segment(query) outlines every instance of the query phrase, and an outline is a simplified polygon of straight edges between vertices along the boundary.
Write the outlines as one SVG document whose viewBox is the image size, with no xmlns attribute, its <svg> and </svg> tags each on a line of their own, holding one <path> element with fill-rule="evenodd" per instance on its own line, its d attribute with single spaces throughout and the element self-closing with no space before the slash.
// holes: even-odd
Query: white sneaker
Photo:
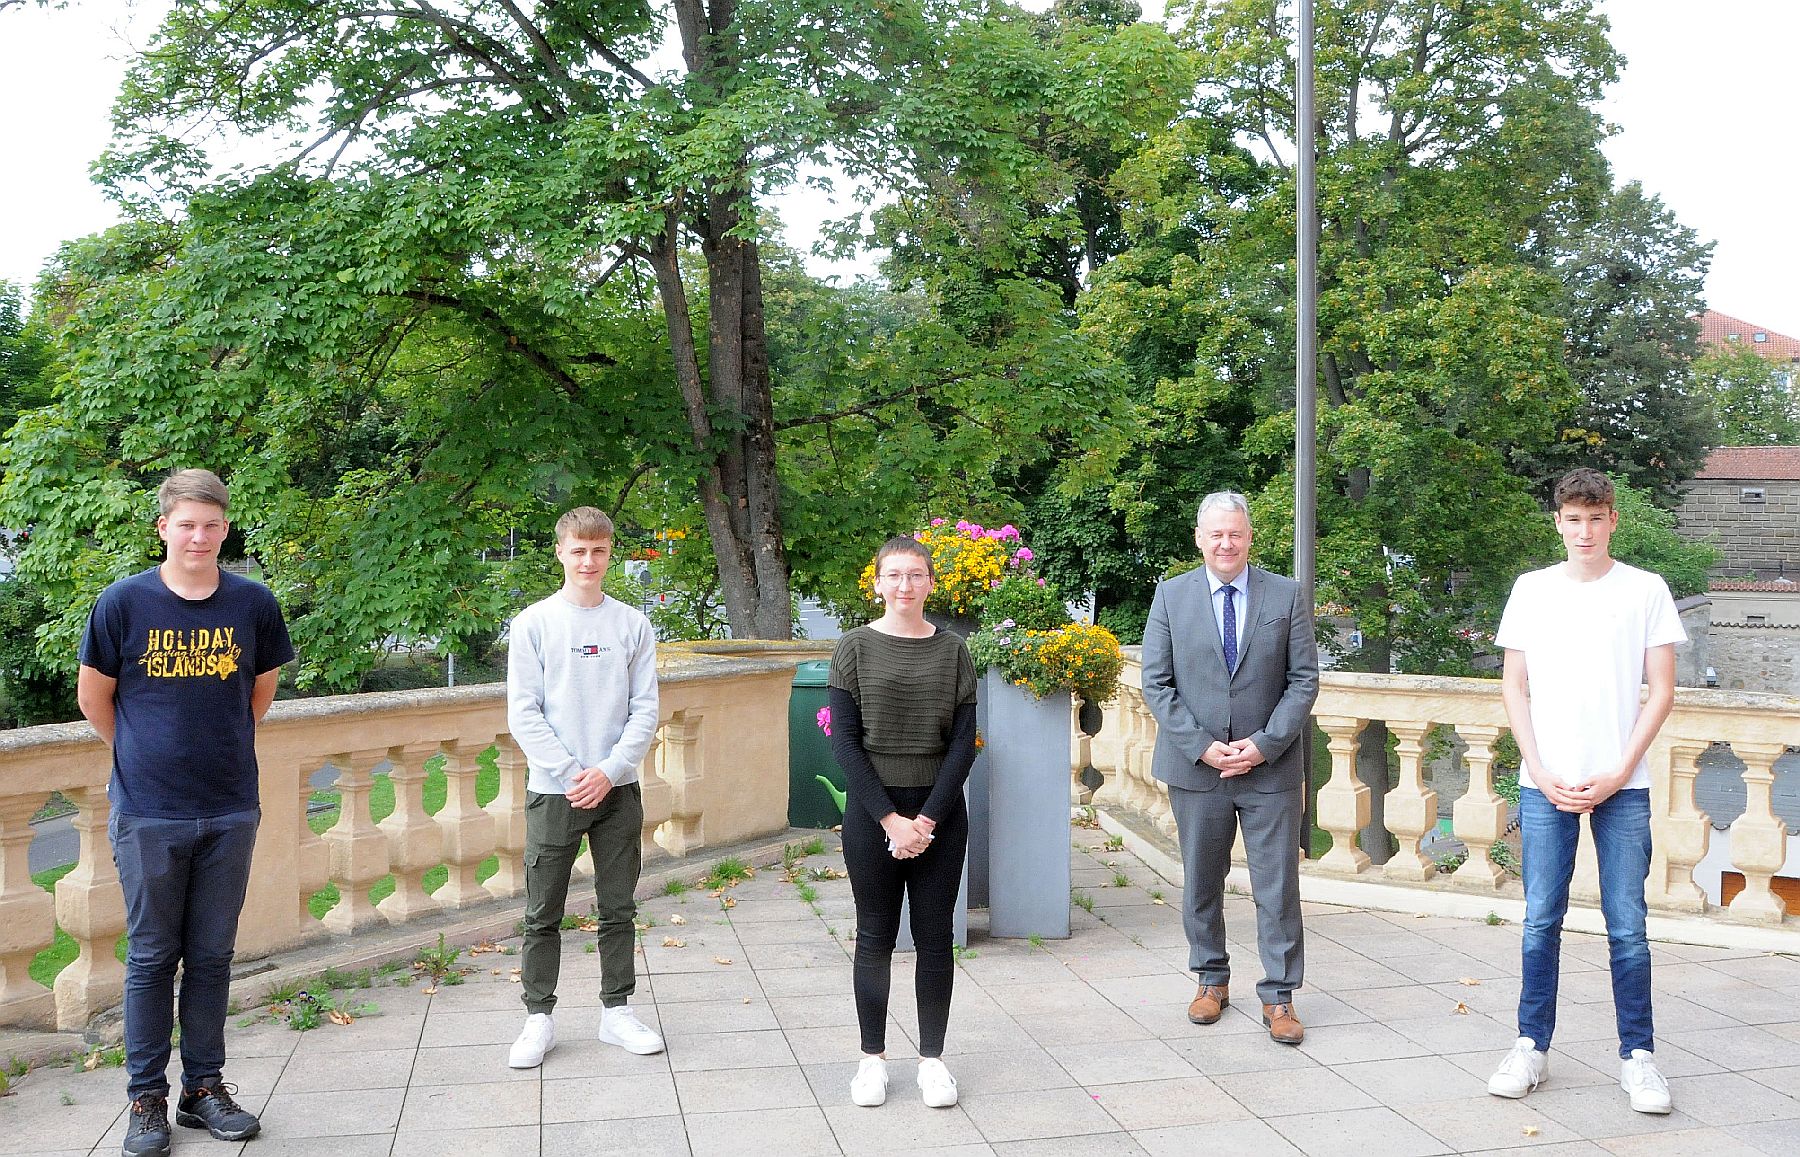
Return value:
<svg viewBox="0 0 1800 1157">
<path fill-rule="evenodd" d="M 885 1058 L 878 1056 L 864 1056 L 851 1083 L 851 1096 L 854 1104 L 863 1107 L 877 1107 L 885 1103 L 888 1084 L 888 1073 Z"/>
<path fill-rule="evenodd" d="M 636 1055 L 651 1055 L 662 1052 L 665 1044 L 659 1034 L 643 1024 L 629 1005 L 603 1009 L 598 1038 L 602 1043 L 617 1045 Z"/>
<path fill-rule="evenodd" d="M 921 1060 L 918 1067 L 917 1082 L 922 1092 L 924 1105 L 934 1108 L 943 1108 L 957 1105 L 958 1093 L 956 1082 L 941 1059 L 929 1058 Z"/>
<path fill-rule="evenodd" d="M 1538 1049 L 1532 1038 L 1520 1037 L 1490 1079 L 1487 1086 L 1489 1094 L 1512 1099 L 1522 1098 L 1536 1087 L 1548 1074 L 1548 1058 L 1546 1052 Z"/>
<path fill-rule="evenodd" d="M 508 1063 L 510 1067 L 518 1069 L 537 1068 L 555 1044 L 555 1034 L 553 1016 L 547 1013 L 534 1013 L 527 1016 L 523 1029 L 511 1047 Z"/>
<path fill-rule="evenodd" d="M 1656 1066 L 1653 1052 L 1641 1049 L 1633 1049 L 1630 1057 L 1622 1061 L 1620 1087 L 1629 1094 L 1631 1108 L 1639 1113 L 1666 1114 L 1671 1111 L 1672 1101 L 1667 1082 Z"/>
</svg>

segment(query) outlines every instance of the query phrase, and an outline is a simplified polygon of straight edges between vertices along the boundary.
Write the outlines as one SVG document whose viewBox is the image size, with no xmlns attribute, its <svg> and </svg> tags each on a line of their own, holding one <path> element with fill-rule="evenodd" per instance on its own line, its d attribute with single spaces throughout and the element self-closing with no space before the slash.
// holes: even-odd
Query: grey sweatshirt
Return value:
<svg viewBox="0 0 1800 1157">
<path fill-rule="evenodd" d="M 557 593 L 525 609 L 511 623 L 508 662 L 508 725 L 528 761 L 528 789 L 539 794 L 567 794 L 577 773 L 596 765 L 616 785 L 634 782 L 658 727 L 659 706 L 654 634 L 648 619 L 639 611 L 607 596 L 598 607 L 580 608 Z"/>
</svg>

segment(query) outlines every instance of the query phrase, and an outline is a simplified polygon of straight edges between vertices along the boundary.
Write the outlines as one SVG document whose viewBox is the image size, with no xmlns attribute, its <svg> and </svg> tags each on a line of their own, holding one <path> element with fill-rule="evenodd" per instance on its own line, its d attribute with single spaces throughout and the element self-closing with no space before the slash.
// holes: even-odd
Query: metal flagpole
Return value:
<svg viewBox="0 0 1800 1157">
<path fill-rule="evenodd" d="M 1315 0 L 1299 0 L 1296 121 L 1297 231 L 1296 272 L 1296 388 L 1294 573 L 1309 604 L 1314 602 L 1316 583 L 1316 446 L 1318 220 L 1316 178 L 1314 32 Z M 1302 826 L 1302 853 L 1309 856 L 1314 817 L 1312 739 L 1310 726 L 1303 747 L 1303 767 L 1307 786 L 1305 821 Z"/>
</svg>

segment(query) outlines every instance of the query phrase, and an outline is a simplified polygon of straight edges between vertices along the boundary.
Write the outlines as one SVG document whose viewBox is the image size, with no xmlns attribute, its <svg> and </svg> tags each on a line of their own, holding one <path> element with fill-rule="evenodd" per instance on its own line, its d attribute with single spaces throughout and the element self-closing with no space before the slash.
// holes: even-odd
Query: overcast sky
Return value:
<svg viewBox="0 0 1800 1157">
<path fill-rule="evenodd" d="M 1704 238 L 1718 242 L 1706 291 L 1711 307 L 1789 335 L 1800 335 L 1800 234 L 1793 217 L 1800 167 L 1788 128 L 1796 45 L 1800 45 L 1800 2 L 1779 0 L 1600 0 L 1628 65 L 1602 109 L 1621 130 L 1606 147 L 1620 180 L 1639 179 Z M 88 180 L 87 167 L 107 143 L 110 102 L 131 47 L 145 41 L 169 0 L 75 0 L 66 11 L 8 8 L 0 17 L 0 279 L 29 284 L 60 241 L 102 229 L 116 219 L 112 208 Z M 809 222 L 833 212 L 822 204 L 790 198 L 778 207 L 801 244 L 809 241 Z"/>
</svg>

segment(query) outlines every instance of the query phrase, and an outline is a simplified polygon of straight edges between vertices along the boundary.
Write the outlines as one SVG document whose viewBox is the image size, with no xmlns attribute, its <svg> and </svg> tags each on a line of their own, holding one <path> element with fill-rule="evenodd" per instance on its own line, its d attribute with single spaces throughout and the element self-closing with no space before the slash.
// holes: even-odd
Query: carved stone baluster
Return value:
<svg viewBox="0 0 1800 1157">
<path fill-rule="evenodd" d="M 1785 900 L 1771 891 L 1771 878 L 1785 863 L 1788 833 L 1785 823 L 1772 813 L 1773 764 L 1784 754 L 1784 746 L 1777 744 L 1745 742 L 1733 744 L 1733 749 L 1745 765 L 1746 809 L 1730 827 L 1732 866 L 1745 877 L 1744 889 L 1728 905 L 1732 918 L 1758 923 L 1781 924 L 1786 910 Z"/>
<path fill-rule="evenodd" d="M 52 992 L 29 977 L 29 965 L 38 952 L 50 946 L 54 938 L 54 905 L 51 896 L 30 879 L 28 852 L 33 833 L 29 820 L 42 802 L 42 796 L 13 796 L 0 801 L 0 1024 L 51 1028 L 56 1014 Z"/>
<path fill-rule="evenodd" d="M 703 806 L 703 788 L 704 770 L 700 748 L 701 720 L 687 710 L 675 712 L 663 728 L 662 776 L 671 789 L 670 819 L 662 830 L 660 843 L 672 856 L 684 857 L 705 846 Z"/>
<path fill-rule="evenodd" d="M 369 889 L 389 872 L 389 841 L 372 821 L 369 808 L 373 768 L 387 757 L 386 749 L 334 754 L 329 761 L 340 770 L 335 786 L 340 794 L 340 812 L 337 822 L 321 837 L 330 849 L 330 877 L 339 890 L 339 901 L 321 921 L 334 934 L 351 934 L 385 922 L 368 896 Z"/>
<path fill-rule="evenodd" d="M 497 871 L 484 882 L 485 891 L 497 898 L 509 898 L 524 894 L 523 854 L 525 846 L 525 810 L 527 765 L 524 755 L 510 735 L 500 734 L 495 740 L 498 787 L 497 796 L 484 808 L 494 821 Z"/>
<path fill-rule="evenodd" d="M 659 729 L 647 752 L 640 771 L 641 799 L 643 811 L 642 840 L 642 856 L 647 861 L 662 850 L 656 839 L 657 830 L 670 819 L 672 804 L 672 791 L 662 772 L 663 748 L 663 731 Z"/>
<path fill-rule="evenodd" d="M 1388 729 L 1397 738 L 1398 784 L 1384 797 L 1386 829 L 1398 840 L 1398 850 L 1383 867 L 1383 875 L 1391 880 L 1424 881 L 1436 873 L 1436 864 L 1421 851 L 1422 840 L 1435 827 L 1437 819 L 1437 793 L 1425 785 L 1422 766 L 1424 738 L 1433 726 L 1430 722 L 1389 721 Z"/>
<path fill-rule="evenodd" d="M 459 739 L 442 744 L 446 782 L 445 804 L 435 817 L 442 834 L 442 853 L 448 872 L 446 883 L 432 896 L 439 906 L 448 909 L 459 909 L 490 900 L 491 896 L 477 881 L 478 868 L 495 847 L 495 820 L 477 804 L 476 787 L 479 768 L 476 750 Z"/>
<path fill-rule="evenodd" d="M 57 975 L 54 984 L 57 1024 L 62 1031 L 83 1031 L 95 1014 L 116 1004 L 122 996 L 125 970 L 114 949 L 127 924 L 124 902 L 107 835 L 110 807 L 104 787 L 67 790 L 64 794 L 77 808 L 72 824 L 79 837 L 78 865 L 56 884 L 54 903 L 57 923 L 77 942 L 79 957 Z"/>
<path fill-rule="evenodd" d="M 394 891 L 376 907 L 391 924 L 402 924 L 440 910 L 438 903 L 423 889 L 422 876 L 443 861 L 444 851 L 442 828 L 423 808 L 422 785 L 427 776 L 425 761 L 438 750 L 438 744 L 415 744 L 388 748 L 395 804 L 394 811 L 377 826 L 388 838 L 390 868 L 394 875 Z"/>
<path fill-rule="evenodd" d="M 1354 716 L 1316 716 L 1317 725 L 1327 734 L 1332 761 L 1332 773 L 1328 782 L 1319 789 L 1316 802 L 1317 824 L 1332 836 L 1333 845 L 1318 862 L 1318 870 L 1345 875 L 1357 875 L 1369 867 L 1370 857 L 1355 843 L 1357 834 L 1369 822 L 1371 789 L 1356 775 L 1357 737 L 1368 721 Z"/>
<path fill-rule="evenodd" d="M 311 783 L 311 772 L 317 768 L 303 767 L 295 778 L 297 782 L 299 828 L 297 836 L 295 893 L 297 908 L 297 925 L 311 935 L 318 931 L 319 923 L 311 916 L 310 905 L 312 896 L 328 885 L 330 878 L 331 854 L 330 846 L 308 824 L 308 808 L 314 788 Z"/>
<path fill-rule="evenodd" d="M 1693 740 L 1673 739 L 1660 754 L 1653 748 L 1651 756 L 1653 780 L 1653 847 L 1651 868 L 1647 888 L 1647 901 L 1652 908 L 1702 914 L 1708 905 L 1704 891 L 1693 879 L 1694 868 L 1707 854 L 1712 830 L 1708 818 L 1696 805 L 1694 789 L 1698 771 L 1696 761 L 1705 751 L 1705 745 Z M 1659 795 L 1667 802 L 1661 809 L 1655 808 Z M 1654 790 L 1659 783 L 1667 783 L 1666 791 Z"/>
<path fill-rule="evenodd" d="M 1467 745 L 1463 759 L 1468 772 L 1468 790 L 1453 806 L 1453 831 L 1468 851 L 1464 862 L 1453 874 L 1452 881 L 1456 885 L 1482 891 L 1493 891 L 1506 879 L 1506 871 L 1492 861 L 1490 849 L 1504 838 L 1508 808 L 1505 800 L 1494 792 L 1492 781 L 1493 748 L 1502 730 L 1496 726 L 1463 724 L 1456 729 Z"/>
</svg>

